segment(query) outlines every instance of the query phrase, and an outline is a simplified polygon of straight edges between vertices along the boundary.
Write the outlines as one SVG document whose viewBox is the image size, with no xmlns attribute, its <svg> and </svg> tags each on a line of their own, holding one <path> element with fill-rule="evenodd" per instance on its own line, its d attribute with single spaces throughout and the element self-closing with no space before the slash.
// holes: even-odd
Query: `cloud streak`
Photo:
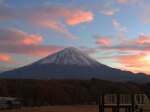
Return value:
<svg viewBox="0 0 150 112">
<path fill-rule="evenodd" d="M 149 53 L 139 53 L 137 54 L 136 54 L 124 56 L 117 57 L 117 59 L 120 63 L 124 65 L 124 67 L 123 68 L 127 70 L 131 70 L 136 73 L 141 72 L 150 73 L 149 67 L 150 65 L 150 59 L 146 57 L 149 57 L 150 55 Z"/>
<path fill-rule="evenodd" d="M 115 7 L 113 7 L 111 3 L 107 2 L 109 3 L 107 3 L 104 5 L 99 6 L 96 8 L 100 11 L 99 12 L 107 16 L 112 16 L 119 12 L 119 9 Z"/>
<path fill-rule="evenodd" d="M 23 45 L 37 44 L 41 43 L 43 39 L 44 38 L 40 35 L 29 34 L 24 32 L 23 31 L 11 28 L 7 29 L 2 29 L 1 27 L 0 32 L 0 43 L 1 45 L 5 44 L 6 46 L 6 44 L 11 45 L 20 45 L 25 44 Z"/>
<path fill-rule="evenodd" d="M 69 17 L 66 19 L 66 23 L 69 25 L 73 26 L 81 23 L 87 22 L 91 22 L 94 18 L 93 14 L 89 11 L 85 12 L 86 11 L 78 11 L 77 13 L 73 14 Z"/>
<path fill-rule="evenodd" d="M 140 34 L 138 38 L 134 40 L 136 41 L 134 42 L 135 44 L 146 45 L 150 44 L 150 36 L 148 35 Z"/>
<path fill-rule="evenodd" d="M 11 53 L 20 54 L 36 56 L 45 56 L 52 53 L 56 52 L 62 49 L 64 47 L 60 47 L 49 45 L 44 45 L 41 43 L 43 38 L 41 35 L 33 34 L 29 34 L 20 30 L 16 29 L 0 29 L 0 52 L 3 53 Z"/>
<path fill-rule="evenodd" d="M 119 42 L 122 40 L 119 40 L 115 43 L 113 43 L 115 41 L 111 40 L 112 44 L 104 45 L 101 44 L 101 40 L 99 44 L 96 42 L 97 45 L 99 45 L 99 49 L 106 52 L 107 50 L 107 52 L 111 51 L 115 52 L 115 56 L 111 56 L 113 55 L 111 52 L 110 56 L 104 56 L 103 60 L 104 59 L 108 60 L 109 59 L 115 60 L 116 63 L 119 63 L 119 66 L 116 67 L 118 67 L 125 70 L 129 70 L 136 73 L 141 72 L 145 73 L 150 74 L 149 65 L 150 67 L 150 37 L 149 35 L 141 34 L 139 36 L 133 39 L 129 39 L 125 41 L 123 42 L 125 43 Z M 102 42 L 105 43 L 105 42 L 106 41 Z M 100 37 L 99 39 L 101 39 Z M 96 39 L 97 41 L 97 38 Z M 106 42 L 107 44 L 107 41 Z"/>
<path fill-rule="evenodd" d="M 112 45 L 112 41 L 111 38 L 107 37 L 97 37 L 96 40 L 96 44 L 97 44 L 101 46 L 111 46 Z"/>
<path fill-rule="evenodd" d="M 32 7 L 26 8 L 21 8 L 18 10 L 17 8 L 7 7 L 9 6 L 4 6 L 0 7 L 0 21 L 5 21 L 18 20 L 26 22 L 29 24 L 34 25 L 41 27 L 43 27 L 56 31 L 63 34 L 65 36 L 63 37 L 71 38 L 71 39 L 76 37 L 64 26 L 67 25 L 72 26 L 92 21 L 94 18 L 93 14 L 92 12 L 81 9 L 71 8 L 70 7 L 56 6 L 49 5 L 47 6 L 42 6 L 36 7 L 30 8 Z"/>
<path fill-rule="evenodd" d="M 122 33 L 127 32 L 127 28 L 123 26 L 120 22 L 114 19 L 113 21 L 112 19 L 112 24 L 115 29 L 120 32 L 124 32 Z"/>
</svg>

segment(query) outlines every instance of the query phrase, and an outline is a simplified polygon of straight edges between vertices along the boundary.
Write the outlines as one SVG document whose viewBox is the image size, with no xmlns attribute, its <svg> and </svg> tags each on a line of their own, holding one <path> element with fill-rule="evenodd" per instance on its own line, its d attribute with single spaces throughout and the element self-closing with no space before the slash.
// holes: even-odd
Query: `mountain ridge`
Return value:
<svg viewBox="0 0 150 112">
<path fill-rule="evenodd" d="M 33 63 L 34 64 L 49 64 L 47 63 L 51 64 L 51 63 L 55 64 L 74 65 L 82 65 L 89 66 L 94 64 L 98 65 L 96 64 L 100 64 L 98 62 L 86 55 L 78 49 L 73 47 L 68 47 L 70 48 L 65 48 L 65 49 L 59 52 L 57 52 L 51 55 L 49 55 L 43 59 L 42 59 L 37 62 Z"/>
<path fill-rule="evenodd" d="M 50 79 L 84 79 L 99 78 L 104 80 L 123 81 L 139 80 L 146 81 L 150 81 L 150 76 L 147 76 L 144 74 L 135 75 L 134 73 L 127 71 L 123 71 L 119 69 L 112 68 L 106 65 L 100 63 L 88 56 L 77 48 L 69 47 L 70 48 L 66 48 L 63 50 L 48 56 L 35 62 L 31 64 L 20 68 L 5 72 L 0 74 L 0 77 L 4 78 L 33 79 L 41 79 L 45 80 Z"/>
</svg>

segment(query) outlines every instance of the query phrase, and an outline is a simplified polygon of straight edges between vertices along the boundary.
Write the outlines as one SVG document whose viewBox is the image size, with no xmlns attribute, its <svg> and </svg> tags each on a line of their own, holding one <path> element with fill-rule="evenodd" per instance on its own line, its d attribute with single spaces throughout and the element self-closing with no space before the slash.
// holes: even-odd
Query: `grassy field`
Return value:
<svg viewBox="0 0 150 112">
<path fill-rule="evenodd" d="M 88 105 L 84 106 L 86 105 L 82 106 L 81 105 L 79 106 L 53 106 L 43 107 L 39 107 L 25 108 L 10 110 L 0 110 L 0 112 L 98 112 L 98 106 L 88 106 L 90 105 L 86 106 Z"/>
</svg>

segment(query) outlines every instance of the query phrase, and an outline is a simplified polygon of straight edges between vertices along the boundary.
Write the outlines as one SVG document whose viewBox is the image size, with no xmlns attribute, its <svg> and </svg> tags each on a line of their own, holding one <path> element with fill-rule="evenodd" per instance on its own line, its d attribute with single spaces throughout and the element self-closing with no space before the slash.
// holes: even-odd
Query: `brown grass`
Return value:
<svg viewBox="0 0 150 112">
<path fill-rule="evenodd" d="M 0 112 L 98 112 L 98 106 L 91 106 L 87 105 L 89 106 L 85 105 L 83 106 L 79 105 L 81 106 L 53 106 L 43 107 L 39 107 L 25 108 L 10 110 L 0 110 Z"/>
</svg>

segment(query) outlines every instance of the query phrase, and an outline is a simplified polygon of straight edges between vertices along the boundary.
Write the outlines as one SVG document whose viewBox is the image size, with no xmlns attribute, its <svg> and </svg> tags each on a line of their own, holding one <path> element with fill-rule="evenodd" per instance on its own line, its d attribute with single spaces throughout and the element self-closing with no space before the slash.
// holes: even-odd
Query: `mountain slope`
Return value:
<svg viewBox="0 0 150 112">
<path fill-rule="evenodd" d="M 70 47 L 68 48 L 67 48 L 64 50 L 54 54 L 46 57 L 47 58 L 42 59 L 35 63 L 33 64 L 50 64 L 54 63 L 52 64 L 67 65 L 71 65 L 86 66 L 95 66 L 100 64 L 94 60 L 86 55 L 82 52 L 76 48 Z"/>
<path fill-rule="evenodd" d="M 131 80 L 135 80 L 150 81 L 150 77 L 143 74 L 140 74 L 136 75 L 130 72 L 124 71 L 120 71 L 122 70 L 112 68 L 102 64 L 96 61 L 85 54 L 76 48 L 70 47 L 51 55 L 47 56 L 47 57 L 40 60 L 31 64 L 17 69 L 2 73 L 0 76 L 0 77 L 7 78 L 34 79 L 83 79 L 98 78 L 106 80 L 117 80 L 122 81 Z"/>
</svg>

